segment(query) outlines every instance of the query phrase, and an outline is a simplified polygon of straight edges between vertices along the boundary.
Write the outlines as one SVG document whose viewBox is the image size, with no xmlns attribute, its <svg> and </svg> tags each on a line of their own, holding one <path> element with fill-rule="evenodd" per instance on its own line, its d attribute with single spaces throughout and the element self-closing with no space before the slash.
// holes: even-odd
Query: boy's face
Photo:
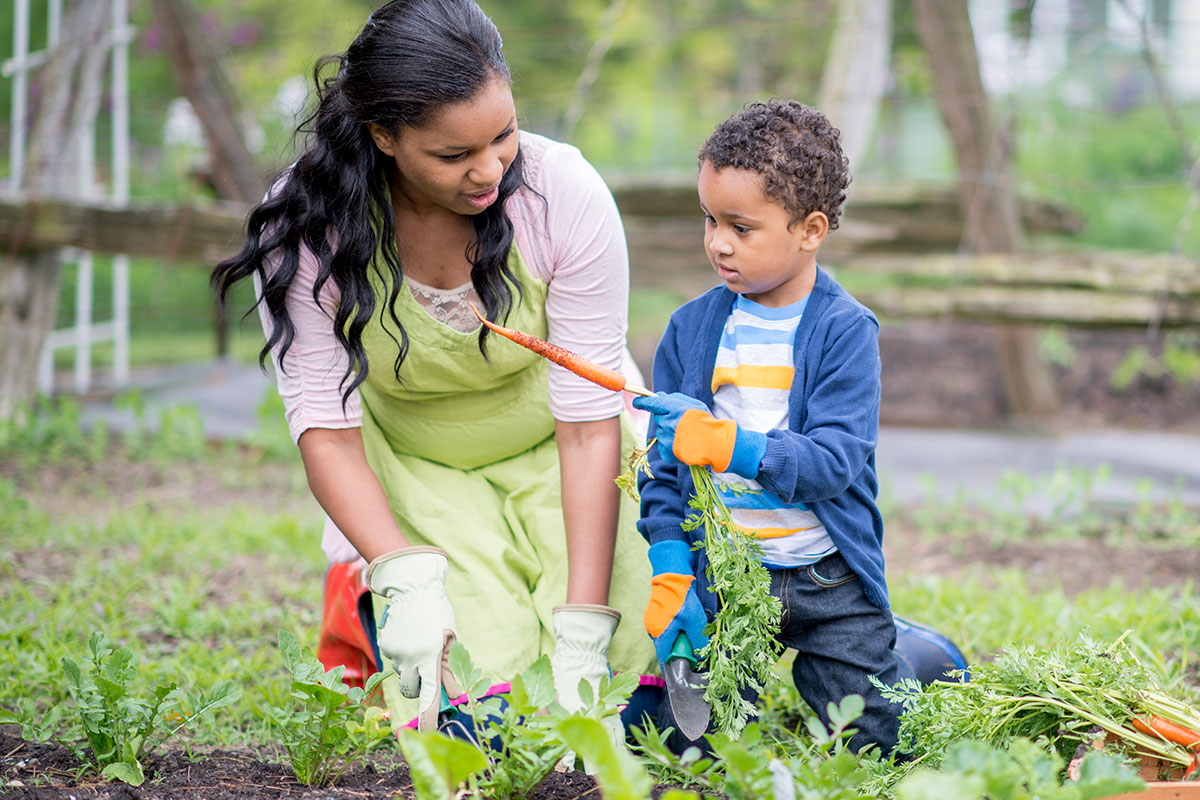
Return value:
<svg viewBox="0 0 1200 800">
<path fill-rule="evenodd" d="M 731 167 L 716 169 L 706 160 L 700 168 L 698 188 L 701 206 L 705 216 L 705 249 L 711 264 L 730 290 L 764 306 L 781 307 L 800 301 L 811 292 L 815 279 L 815 254 L 828 229 L 828 220 L 822 212 L 814 212 L 790 225 L 791 215 L 781 204 L 768 198 L 764 192 L 762 176 L 753 171 Z"/>
</svg>

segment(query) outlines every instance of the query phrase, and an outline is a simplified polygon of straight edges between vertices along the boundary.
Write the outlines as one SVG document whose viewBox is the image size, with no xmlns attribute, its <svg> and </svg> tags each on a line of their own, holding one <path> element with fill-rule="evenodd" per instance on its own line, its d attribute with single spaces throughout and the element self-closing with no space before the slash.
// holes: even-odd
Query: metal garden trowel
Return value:
<svg viewBox="0 0 1200 800">
<path fill-rule="evenodd" d="M 698 664 L 698 660 L 685 633 L 681 632 L 676 639 L 664 668 L 664 674 L 670 707 L 680 733 L 690 741 L 697 741 L 708 730 L 712 710 L 703 697 L 709 680 L 706 673 L 697 673 L 693 670 Z"/>
</svg>

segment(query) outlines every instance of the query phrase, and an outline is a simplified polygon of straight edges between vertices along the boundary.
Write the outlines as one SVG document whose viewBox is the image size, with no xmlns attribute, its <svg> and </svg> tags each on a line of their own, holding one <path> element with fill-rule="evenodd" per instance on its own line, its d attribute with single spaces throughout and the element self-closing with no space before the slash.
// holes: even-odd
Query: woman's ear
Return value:
<svg viewBox="0 0 1200 800">
<path fill-rule="evenodd" d="M 829 221 L 826 215 L 820 211 L 812 211 L 804 219 L 797 223 L 801 250 L 812 252 L 818 250 L 829 230 Z"/>
<path fill-rule="evenodd" d="M 371 136 L 378 149 L 386 155 L 395 158 L 395 137 L 381 125 L 372 122 L 368 124 L 368 129 Z"/>
</svg>

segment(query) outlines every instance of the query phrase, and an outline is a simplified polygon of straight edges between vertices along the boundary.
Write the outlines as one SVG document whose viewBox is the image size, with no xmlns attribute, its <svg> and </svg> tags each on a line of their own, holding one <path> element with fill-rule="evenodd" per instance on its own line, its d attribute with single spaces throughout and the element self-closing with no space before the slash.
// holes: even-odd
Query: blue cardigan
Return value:
<svg viewBox="0 0 1200 800">
<path fill-rule="evenodd" d="M 877 441 L 880 398 L 880 366 L 877 318 L 819 267 L 815 284 L 798 328 L 794 345 L 794 375 L 789 404 L 788 430 L 772 430 L 756 481 L 788 502 L 803 501 L 818 517 L 850 567 L 857 573 L 869 601 L 881 608 L 889 608 L 882 549 L 883 522 L 875 501 L 878 491 L 874 453 Z M 730 314 L 736 295 L 721 285 L 675 310 L 654 356 L 653 387 L 656 391 L 684 393 L 713 407 L 712 377 L 722 330 Z M 654 447 L 648 455 L 653 478 L 640 477 L 641 517 L 637 528 L 650 543 L 671 539 L 695 542 L 703 539 L 703 530 L 684 531 L 681 524 L 691 511 L 686 504 L 694 489 L 687 465 L 665 464 Z M 707 576 L 707 559 L 702 549 L 698 553 L 696 573 L 699 598 L 711 615 L 718 603 Z"/>
</svg>

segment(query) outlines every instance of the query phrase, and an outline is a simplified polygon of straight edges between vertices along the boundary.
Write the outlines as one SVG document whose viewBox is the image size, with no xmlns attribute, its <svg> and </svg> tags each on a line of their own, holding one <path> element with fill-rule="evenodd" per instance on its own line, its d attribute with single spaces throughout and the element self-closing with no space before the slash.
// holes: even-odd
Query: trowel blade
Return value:
<svg viewBox="0 0 1200 800">
<path fill-rule="evenodd" d="M 669 660 L 664 670 L 666 684 L 670 706 L 679 730 L 688 741 L 696 741 L 707 731 L 711 715 L 711 708 L 704 699 L 707 677 L 706 673 L 696 674 L 693 670 L 691 662 L 683 658 Z"/>
</svg>

